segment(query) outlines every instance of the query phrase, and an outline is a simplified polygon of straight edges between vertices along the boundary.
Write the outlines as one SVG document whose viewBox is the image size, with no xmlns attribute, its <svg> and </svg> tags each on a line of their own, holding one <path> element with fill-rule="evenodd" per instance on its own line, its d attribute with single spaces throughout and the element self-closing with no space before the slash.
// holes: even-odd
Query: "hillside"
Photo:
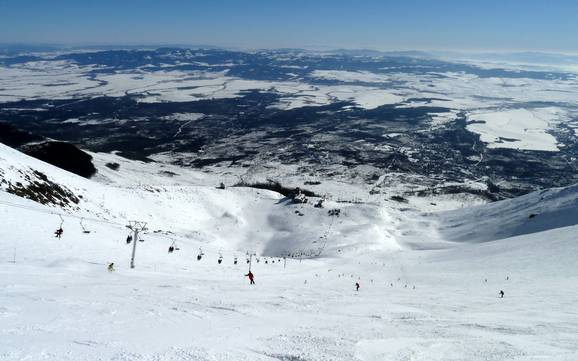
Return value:
<svg viewBox="0 0 578 361">
<path fill-rule="evenodd" d="M 576 285 L 578 281 L 576 227 L 572 220 L 578 187 L 556 189 L 469 209 L 427 214 L 379 203 L 342 203 L 329 199 L 323 208 L 313 208 L 314 199 L 304 205 L 292 204 L 279 193 L 246 187 L 215 188 L 221 180 L 230 185 L 233 180 L 165 165 L 125 160 L 114 155 L 91 153 L 98 173 L 90 180 L 71 174 L 0 144 L 0 216 L 3 221 L 0 237 L 0 360 L 322 360 L 575 360 L 578 356 L 578 322 Z M 128 220 L 147 221 L 149 230 L 137 244 L 135 270 L 128 267 L 133 244 L 126 243 Z M 65 197 L 35 197 L 44 204 L 20 197 L 35 195 L 48 188 L 65 190 Z M 246 252 L 256 252 L 251 262 L 257 285 L 248 286 Z M 60 240 L 52 234 L 61 224 L 64 232 Z M 327 210 L 340 208 L 340 216 L 330 216 Z M 108 263 L 115 262 L 115 272 L 107 272 Z M 167 251 L 170 244 L 180 248 L 171 254 Z M 497 298 L 498 290 L 505 290 L 505 299 Z M 22 190 L 16 194 L 6 192 L 10 187 Z M 205 255 L 197 262 L 200 247 Z M 357 293 L 353 283 L 362 284 Z"/>
<path fill-rule="evenodd" d="M 457 210 L 430 216 L 429 218 L 436 219 L 440 224 L 439 230 L 443 239 L 458 242 L 484 242 L 498 240 L 505 238 L 542 232 L 548 230 L 578 225 L 578 184 L 565 188 L 557 188 L 536 192 L 513 199 L 468 209 Z M 475 224 L 471 220 L 476 220 Z"/>
</svg>

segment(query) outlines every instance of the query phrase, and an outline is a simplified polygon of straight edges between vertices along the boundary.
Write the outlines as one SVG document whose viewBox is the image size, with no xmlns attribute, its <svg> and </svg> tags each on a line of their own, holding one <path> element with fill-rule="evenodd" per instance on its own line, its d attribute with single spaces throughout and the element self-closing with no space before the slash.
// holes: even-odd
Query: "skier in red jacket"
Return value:
<svg viewBox="0 0 578 361">
<path fill-rule="evenodd" d="M 250 283 L 252 285 L 256 284 L 255 283 L 254 280 L 254 276 L 252 272 L 250 270 L 245 276 L 249 277 Z"/>
</svg>

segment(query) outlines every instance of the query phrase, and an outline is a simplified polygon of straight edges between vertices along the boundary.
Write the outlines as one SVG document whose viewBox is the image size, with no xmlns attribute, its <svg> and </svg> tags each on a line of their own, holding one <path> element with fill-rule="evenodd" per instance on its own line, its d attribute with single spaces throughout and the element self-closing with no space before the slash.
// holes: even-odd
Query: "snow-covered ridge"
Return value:
<svg viewBox="0 0 578 361">
<path fill-rule="evenodd" d="M 431 217 L 439 222 L 439 233 L 444 240 L 458 242 L 484 242 L 491 241 L 529 234 L 542 232 L 553 229 L 578 225 L 578 185 L 568 187 L 545 190 L 531 193 L 517 198 L 480 206 L 431 215 Z"/>
</svg>

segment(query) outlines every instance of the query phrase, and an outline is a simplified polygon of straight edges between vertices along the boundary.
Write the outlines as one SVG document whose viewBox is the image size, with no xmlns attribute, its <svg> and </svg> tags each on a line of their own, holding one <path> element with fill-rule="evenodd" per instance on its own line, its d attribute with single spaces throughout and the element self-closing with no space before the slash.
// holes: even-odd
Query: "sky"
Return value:
<svg viewBox="0 0 578 361">
<path fill-rule="evenodd" d="M 116 0 L 0 0 L 0 43 L 60 44 L 65 45 L 160 45 L 164 44 L 209 45 L 242 49 L 273 48 L 364 48 L 380 50 L 411 50 L 514 51 L 553 51 L 578 53 L 578 1 L 573 0 L 316 0 Z"/>
</svg>

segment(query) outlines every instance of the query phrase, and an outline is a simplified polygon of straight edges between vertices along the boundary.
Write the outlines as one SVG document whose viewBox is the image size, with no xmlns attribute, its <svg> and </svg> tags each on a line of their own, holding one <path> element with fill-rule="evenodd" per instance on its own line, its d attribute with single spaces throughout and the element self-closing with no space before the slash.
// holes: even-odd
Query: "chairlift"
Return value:
<svg viewBox="0 0 578 361">
<path fill-rule="evenodd" d="M 176 241 L 173 240 L 172 244 L 170 245 L 168 249 L 168 253 L 173 253 L 173 252 L 181 249 L 176 246 Z"/>
<path fill-rule="evenodd" d="M 60 239 L 63 233 L 63 228 L 62 228 L 64 221 L 63 217 L 59 214 L 57 215 L 59 216 L 61 221 L 58 229 L 54 232 L 55 236 L 55 237 Z"/>
<path fill-rule="evenodd" d="M 84 234 L 88 234 L 92 232 L 91 231 L 87 229 L 86 228 L 84 225 L 83 220 L 84 222 L 84 217 L 80 219 L 80 225 L 82 229 Z"/>
</svg>

